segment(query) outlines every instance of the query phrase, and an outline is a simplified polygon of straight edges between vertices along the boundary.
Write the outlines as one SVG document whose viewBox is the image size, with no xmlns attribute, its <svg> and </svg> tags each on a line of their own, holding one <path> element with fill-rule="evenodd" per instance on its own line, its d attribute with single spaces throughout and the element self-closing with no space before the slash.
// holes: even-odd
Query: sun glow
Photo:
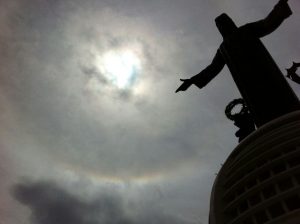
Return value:
<svg viewBox="0 0 300 224">
<path fill-rule="evenodd" d="M 105 77 L 109 82 L 120 89 L 126 89 L 132 86 L 135 82 L 139 71 L 141 67 L 140 61 L 136 55 L 132 51 L 128 50 L 121 50 L 117 51 L 113 50 L 105 53 L 104 55 L 97 59 L 98 67 L 100 71 Z"/>
</svg>

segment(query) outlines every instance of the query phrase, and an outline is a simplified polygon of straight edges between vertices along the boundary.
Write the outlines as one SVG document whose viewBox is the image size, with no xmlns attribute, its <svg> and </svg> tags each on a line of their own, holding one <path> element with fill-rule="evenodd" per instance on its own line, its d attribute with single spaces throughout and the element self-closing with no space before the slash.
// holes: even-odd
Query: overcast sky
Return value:
<svg viewBox="0 0 300 224">
<path fill-rule="evenodd" d="M 178 78 L 187 78 L 199 72 L 209 64 L 222 40 L 214 23 L 214 18 L 223 12 L 228 13 L 238 25 L 264 18 L 278 0 L 262 1 L 233 0 L 14 0 L 0 0 L 0 160 L 0 224 L 65 224 L 69 223 L 86 224 L 148 224 L 161 223 L 202 224 L 207 223 L 211 187 L 221 164 L 237 144 L 234 134 L 237 128 L 224 116 L 224 109 L 230 101 L 240 96 L 226 67 L 208 86 L 200 90 L 193 86 L 186 92 L 174 93 L 180 83 Z M 294 13 L 276 32 L 262 39 L 283 72 L 293 61 L 300 62 L 300 1 L 289 0 Z M 289 81 L 296 93 L 300 97 L 300 87 Z"/>
</svg>

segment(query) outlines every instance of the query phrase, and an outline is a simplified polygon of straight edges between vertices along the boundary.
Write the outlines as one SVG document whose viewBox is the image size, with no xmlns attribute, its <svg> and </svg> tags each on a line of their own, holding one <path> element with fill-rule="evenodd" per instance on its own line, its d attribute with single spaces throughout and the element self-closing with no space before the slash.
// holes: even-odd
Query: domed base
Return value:
<svg viewBox="0 0 300 224">
<path fill-rule="evenodd" d="M 300 110 L 281 117 L 270 122 L 260 128 L 249 136 L 238 145 L 231 154 L 221 169 L 215 181 L 211 195 L 210 216 L 210 224 L 293 224 L 298 223 L 300 219 Z"/>
</svg>

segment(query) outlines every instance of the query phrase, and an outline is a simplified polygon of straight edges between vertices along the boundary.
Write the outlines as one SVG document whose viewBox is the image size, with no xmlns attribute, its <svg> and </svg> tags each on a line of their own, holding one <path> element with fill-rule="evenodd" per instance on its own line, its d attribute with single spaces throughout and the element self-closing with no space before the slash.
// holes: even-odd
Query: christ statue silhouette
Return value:
<svg viewBox="0 0 300 224">
<path fill-rule="evenodd" d="M 276 30 L 282 23 L 287 18 L 293 13 L 288 4 L 288 0 L 280 0 L 266 18 L 255 22 L 249 23 L 238 28 L 227 14 L 222 14 L 215 19 L 216 25 L 223 37 L 223 40 L 213 59 L 211 64 L 198 74 L 188 79 L 181 79 L 182 83 L 176 91 L 185 91 L 193 84 L 200 88 L 206 86 L 212 79 L 218 75 L 226 63 L 238 88 L 250 111 L 257 127 L 285 114 L 296 110 L 300 110 L 300 106 L 298 98 L 288 84 L 280 70 L 263 44 L 260 39 Z"/>
</svg>

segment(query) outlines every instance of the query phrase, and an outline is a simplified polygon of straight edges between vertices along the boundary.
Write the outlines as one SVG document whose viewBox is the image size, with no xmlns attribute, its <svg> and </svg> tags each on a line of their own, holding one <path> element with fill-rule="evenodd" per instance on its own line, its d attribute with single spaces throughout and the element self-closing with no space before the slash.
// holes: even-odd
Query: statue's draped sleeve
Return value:
<svg viewBox="0 0 300 224">
<path fill-rule="evenodd" d="M 214 77 L 218 75 L 218 73 L 222 70 L 225 65 L 225 62 L 221 53 L 220 50 L 218 50 L 214 58 L 213 57 L 212 63 L 199 73 L 191 78 L 193 82 L 198 88 L 202 88 L 203 87 L 211 81 Z"/>
<path fill-rule="evenodd" d="M 285 19 L 289 17 L 292 13 L 292 12 L 287 2 L 288 1 L 280 0 L 274 7 L 273 9 L 266 18 L 258 21 L 257 22 L 249 23 L 241 27 L 240 28 L 240 29 L 244 29 L 248 31 L 252 35 L 258 38 L 264 37 L 265 36 L 271 33 L 277 29 Z"/>
</svg>

